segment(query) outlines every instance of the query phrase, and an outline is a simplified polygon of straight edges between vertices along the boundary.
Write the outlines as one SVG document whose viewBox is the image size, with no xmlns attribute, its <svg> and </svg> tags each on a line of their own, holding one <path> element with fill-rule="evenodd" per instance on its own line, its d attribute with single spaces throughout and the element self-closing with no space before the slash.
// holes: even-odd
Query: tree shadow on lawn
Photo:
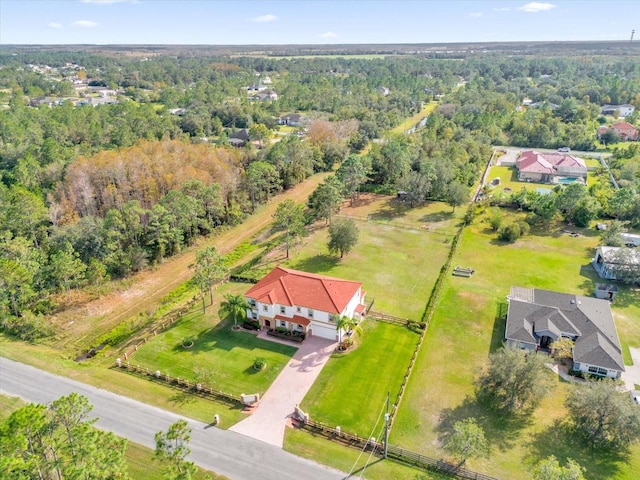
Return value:
<svg viewBox="0 0 640 480">
<path fill-rule="evenodd" d="M 443 212 L 436 212 L 425 215 L 419 219 L 420 222 L 431 223 L 448 221 L 451 220 L 454 215 L 454 211 L 447 211 Z"/>
<path fill-rule="evenodd" d="M 317 273 L 330 271 L 332 269 L 340 262 L 339 258 L 335 256 L 324 254 L 319 254 L 296 262 L 292 264 L 291 268 L 304 271 Z"/>
<path fill-rule="evenodd" d="M 619 290 L 616 294 L 612 304 L 618 307 L 627 307 L 633 305 L 640 305 L 640 288 L 635 288 L 628 285 L 622 285 L 618 284 Z"/>
<path fill-rule="evenodd" d="M 493 353 L 501 348 L 505 341 L 505 333 L 506 323 L 508 304 L 506 300 L 501 300 L 496 302 L 496 314 L 492 331 L 489 353 Z"/>
<path fill-rule="evenodd" d="M 527 455 L 524 459 L 532 465 L 551 455 L 555 455 L 562 464 L 566 464 L 567 458 L 571 458 L 585 468 L 585 478 L 594 480 L 616 478 L 619 471 L 619 464 L 626 461 L 629 454 L 628 450 L 612 451 L 600 449 L 596 451 L 588 447 L 573 431 L 570 424 L 566 421 L 560 419 L 555 421 L 553 425 L 546 429 L 532 435 L 526 445 Z"/>
<path fill-rule="evenodd" d="M 213 327 L 203 329 L 197 334 L 192 335 L 193 342 L 193 346 L 189 348 L 182 347 L 182 340 L 172 348 L 174 352 L 181 352 L 193 354 L 206 353 L 216 349 L 230 351 L 236 348 L 243 348 L 252 349 L 256 348 L 255 343 L 260 343 L 259 347 L 261 350 L 278 353 L 282 353 L 282 345 L 266 340 L 259 339 L 257 342 L 252 342 L 255 338 L 255 334 L 243 331 L 233 331 L 232 328 L 233 321 L 232 317 L 228 317 Z"/>
<path fill-rule="evenodd" d="M 463 403 L 454 408 L 446 408 L 441 411 L 436 429 L 439 441 L 444 445 L 450 437 L 455 423 L 470 417 L 474 418 L 479 426 L 484 430 L 485 436 L 491 448 L 497 448 L 501 451 L 512 449 L 519 441 L 522 430 L 532 424 L 532 416 L 527 413 L 516 415 L 494 410 L 478 400 L 476 396 L 467 396 Z"/>
<path fill-rule="evenodd" d="M 409 202 L 404 202 L 395 198 L 390 198 L 376 211 L 373 212 L 369 215 L 377 220 L 389 220 L 405 216 L 411 209 Z M 418 206 L 417 203 L 414 208 Z"/>
<path fill-rule="evenodd" d="M 176 406 L 183 406 L 190 403 L 194 403 L 196 401 L 196 397 L 191 393 L 179 391 L 177 392 L 169 398 L 169 401 Z"/>
</svg>

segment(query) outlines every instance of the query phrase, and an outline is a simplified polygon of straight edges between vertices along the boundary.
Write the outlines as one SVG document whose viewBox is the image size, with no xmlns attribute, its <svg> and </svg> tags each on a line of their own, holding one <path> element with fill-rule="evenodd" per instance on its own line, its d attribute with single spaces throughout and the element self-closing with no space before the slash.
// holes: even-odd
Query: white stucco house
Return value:
<svg viewBox="0 0 640 480">
<path fill-rule="evenodd" d="M 359 321 L 365 316 L 365 294 L 362 290 L 362 283 L 280 267 L 276 267 L 245 293 L 248 306 L 247 311 L 247 318 L 258 322 L 262 328 L 274 329 L 278 327 L 324 338 L 337 341 L 341 334 L 336 327 L 336 320 L 342 316 L 347 316 Z"/>
</svg>

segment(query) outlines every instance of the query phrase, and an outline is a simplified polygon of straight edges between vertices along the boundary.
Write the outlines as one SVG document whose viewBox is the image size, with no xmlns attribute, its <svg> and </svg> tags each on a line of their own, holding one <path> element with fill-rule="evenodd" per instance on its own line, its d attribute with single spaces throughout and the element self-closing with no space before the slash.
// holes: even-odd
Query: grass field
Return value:
<svg viewBox="0 0 640 480">
<path fill-rule="evenodd" d="M 570 456 L 587 468 L 586 477 L 590 479 L 618 478 L 631 480 L 637 478 L 633 472 L 640 471 L 640 447 L 634 446 L 629 456 L 608 456 L 585 449 L 575 441 L 564 427 L 557 427 L 554 422 L 563 418 L 565 412 L 563 404 L 568 385 L 554 377 L 556 387 L 551 394 L 527 421 L 513 422 L 494 414 L 475 402 L 473 383 L 479 367 L 485 364 L 488 354 L 502 344 L 505 324 L 498 314 L 500 304 L 504 305 L 511 286 L 536 287 L 591 296 L 597 277 L 589 262 L 599 238 L 594 231 L 583 230 L 580 237 L 574 238 L 562 233 L 560 226 L 549 231 L 527 236 L 512 244 L 502 244 L 481 220 L 466 229 L 453 262 L 476 269 L 472 278 L 447 277 L 391 435 L 391 443 L 436 457 L 444 456 L 439 440 L 455 420 L 474 415 L 486 430 L 493 451 L 488 459 L 468 461 L 470 468 L 501 478 L 527 478 L 531 466 L 552 452 L 563 461 Z M 640 292 L 624 288 L 623 299 L 613 304 L 614 316 L 624 348 L 639 343 Z"/>
<path fill-rule="evenodd" d="M 159 334 L 139 349 L 132 359 L 133 363 L 177 377 L 188 379 L 194 382 L 197 378 L 196 371 L 201 368 L 211 375 L 211 381 L 201 380 L 204 385 L 238 396 L 242 393 L 264 393 L 295 352 L 295 347 L 264 340 L 251 333 L 231 330 L 232 320 L 217 321 L 213 314 L 209 312 L 205 315 L 199 309 L 188 314 L 170 328 Z M 266 360 L 267 368 L 258 372 L 253 367 L 255 357 L 261 357 Z M 181 344 L 186 337 L 192 338 L 193 344 L 192 348 L 184 348 Z"/>
<path fill-rule="evenodd" d="M 322 371 L 301 404 L 301 408 L 310 414 L 311 418 L 328 424 L 341 426 L 344 431 L 364 436 L 374 436 L 379 439 L 384 423 L 380 416 L 385 406 L 388 391 L 393 402 L 401 384 L 418 340 L 418 335 L 404 327 L 375 321 L 369 319 L 361 324 L 362 334 L 358 347 L 345 354 L 334 354 Z"/>
<path fill-rule="evenodd" d="M 438 102 L 433 101 L 426 104 L 422 110 L 411 117 L 409 117 L 402 121 L 402 123 L 390 130 L 390 133 L 397 134 L 403 134 L 407 130 L 413 127 L 425 117 L 434 111 L 438 107 Z"/>
<path fill-rule="evenodd" d="M 375 298 L 374 310 L 413 320 L 420 320 L 429 295 L 450 248 L 450 242 L 459 218 L 451 213 L 450 207 L 437 203 L 410 209 L 400 202 L 391 201 L 389 197 L 369 196 L 363 204 L 354 208 L 344 207 L 340 213 L 363 219 L 355 221 L 359 231 L 359 241 L 352 251 L 341 259 L 334 255 L 330 255 L 327 248 L 328 230 L 324 225 L 312 232 L 291 254 L 291 258 L 287 260 L 280 249 L 255 268 L 256 275 L 263 275 L 278 265 L 301 270 L 363 282 L 367 304 Z M 375 217 L 376 221 L 366 221 L 367 215 Z M 432 230 L 421 229 L 428 225 Z"/>
<path fill-rule="evenodd" d="M 332 467 L 347 473 L 351 472 L 351 478 L 365 478 L 372 480 L 406 479 L 411 480 L 450 480 L 452 477 L 430 472 L 424 471 L 373 456 L 368 452 L 360 454 L 360 450 L 340 445 L 324 438 L 305 431 L 290 429 L 285 429 L 284 449 L 319 463 Z"/>
</svg>

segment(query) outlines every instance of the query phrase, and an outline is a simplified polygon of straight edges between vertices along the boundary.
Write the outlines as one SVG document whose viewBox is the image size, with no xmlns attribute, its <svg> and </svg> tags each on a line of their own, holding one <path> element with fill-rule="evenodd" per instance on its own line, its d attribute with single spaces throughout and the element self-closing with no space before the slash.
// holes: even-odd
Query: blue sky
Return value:
<svg viewBox="0 0 640 480">
<path fill-rule="evenodd" d="M 164 0 L 0 0 L 0 44 L 290 44 L 375 43 L 447 43 L 452 42 L 628 40 L 633 28 L 637 32 L 635 41 L 640 41 L 640 0 L 546 1 L 529 1 L 396 0 L 337 0 L 329 1 L 295 0 L 284 1 Z"/>
</svg>

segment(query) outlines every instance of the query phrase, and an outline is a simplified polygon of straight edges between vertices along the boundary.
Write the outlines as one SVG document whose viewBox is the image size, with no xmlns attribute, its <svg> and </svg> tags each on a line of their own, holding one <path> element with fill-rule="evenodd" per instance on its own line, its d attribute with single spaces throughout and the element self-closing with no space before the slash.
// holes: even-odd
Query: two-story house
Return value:
<svg viewBox="0 0 640 480">
<path fill-rule="evenodd" d="M 245 293 L 247 304 L 247 317 L 258 322 L 262 327 L 272 329 L 279 327 L 332 340 L 338 340 L 340 335 L 335 323 L 342 315 L 361 321 L 365 312 L 365 294 L 362 290 L 362 283 L 289 269 L 281 267 L 277 267 Z"/>
</svg>

